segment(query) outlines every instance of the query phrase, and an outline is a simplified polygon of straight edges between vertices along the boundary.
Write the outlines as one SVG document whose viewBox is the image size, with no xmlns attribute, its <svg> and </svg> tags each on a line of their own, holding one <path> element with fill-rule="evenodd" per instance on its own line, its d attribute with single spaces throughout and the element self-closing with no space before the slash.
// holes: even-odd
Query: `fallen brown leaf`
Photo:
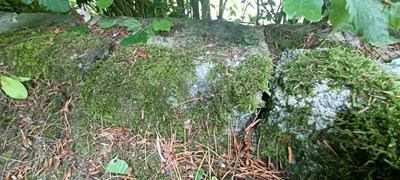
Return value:
<svg viewBox="0 0 400 180">
<path fill-rule="evenodd" d="M 64 179 L 63 177 L 64 180 L 69 180 L 72 176 L 72 169 L 70 168 L 68 168 L 64 175 Z"/>
</svg>

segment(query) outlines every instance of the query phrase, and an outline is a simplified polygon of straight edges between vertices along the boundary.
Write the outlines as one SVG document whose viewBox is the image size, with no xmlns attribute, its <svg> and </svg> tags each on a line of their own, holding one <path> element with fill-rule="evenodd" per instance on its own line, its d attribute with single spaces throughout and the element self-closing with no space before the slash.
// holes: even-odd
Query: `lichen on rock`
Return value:
<svg viewBox="0 0 400 180">
<path fill-rule="evenodd" d="M 392 175 L 398 171 L 399 166 L 398 162 L 400 148 L 398 141 L 400 134 L 392 130 L 400 128 L 400 117 L 399 88 L 395 82 L 399 77 L 384 71 L 380 66 L 351 50 L 339 47 L 327 49 L 305 50 L 297 50 L 283 53 L 278 63 L 274 81 L 272 85 L 272 97 L 271 110 L 268 116 L 259 128 L 258 133 L 264 137 L 262 147 L 264 155 L 268 156 L 277 161 L 289 163 L 288 169 L 295 178 L 309 178 L 344 177 L 376 177 L 384 175 Z M 288 148 L 294 151 L 289 161 Z"/>
</svg>

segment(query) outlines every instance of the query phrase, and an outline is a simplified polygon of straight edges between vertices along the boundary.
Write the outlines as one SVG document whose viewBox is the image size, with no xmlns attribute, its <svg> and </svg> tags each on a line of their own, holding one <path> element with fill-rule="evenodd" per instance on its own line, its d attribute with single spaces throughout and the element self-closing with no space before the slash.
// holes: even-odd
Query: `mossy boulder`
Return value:
<svg viewBox="0 0 400 180">
<path fill-rule="evenodd" d="M 272 85 L 272 97 L 269 115 L 258 128 L 258 132 L 262 135 L 262 153 L 267 156 L 286 165 L 293 178 L 302 179 L 371 178 L 394 177 L 398 176 L 400 171 L 400 132 L 400 100 L 399 77 L 383 69 L 376 63 L 363 57 L 357 51 L 339 47 L 329 49 L 307 50 L 297 50 L 283 53 L 277 66 L 274 83 Z"/>
<path fill-rule="evenodd" d="M 154 139 L 157 133 L 164 137 L 175 135 L 178 143 L 186 143 L 185 138 L 190 135 L 190 141 L 209 145 L 218 141 L 218 149 L 227 149 L 225 140 L 228 126 L 233 123 L 237 131 L 242 130 L 246 122 L 253 119 L 258 109 L 263 107 L 262 93 L 269 93 L 269 82 L 272 77 L 274 65 L 263 47 L 258 45 L 258 41 L 251 37 L 237 37 L 245 31 L 249 34 L 256 34 L 252 28 L 225 22 L 223 26 L 214 24 L 211 28 L 226 28 L 236 32 L 214 41 L 218 44 L 210 45 L 208 39 L 196 45 L 197 39 L 203 34 L 195 35 L 198 30 L 191 30 L 189 37 L 181 37 L 192 43 L 186 47 L 181 44 L 166 44 L 154 42 L 157 37 L 152 38 L 147 45 L 132 45 L 128 47 L 113 46 L 113 42 L 95 33 L 70 32 L 68 26 L 60 25 L 54 27 L 35 29 L 28 29 L 0 34 L 0 63 L 3 68 L 0 75 L 13 75 L 33 78 L 33 81 L 23 83 L 29 90 L 28 100 L 14 100 L 0 92 L 0 117 L 6 121 L 0 121 L 1 129 L 13 129 L 2 136 L 8 139 L 19 137 L 21 132 L 35 134 L 29 136 L 27 148 L 16 142 L 0 148 L 0 155 L 7 155 L 8 160 L 14 157 L 25 157 L 30 160 L 36 157 L 46 157 L 40 161 L 30 161 L 32 167 L 38 167 L 50 157 L 64 162 L 61 171 L 47 170 L 61 179 L 68 166 L 75 166 L 86 172 L 94 162 L 101 162 L 103 166 L 117 154 L 124 159 L 138 160 L 129 165 L 137 168 L 133 176 L 143 180 L 155 175 L 161 164 L 156 153 L 142 155 L 152 163 L 150 169 L 137 170 L 143 167 L 139 160 L 143 158 L 140 152 L 130 153 L 131 144 L 112 142 L 110 147 L 105 150 L 104 144 L 110 142 L 99 142 L 100 134 L 108 129 L 129 128 L 129 133 L 143 135 Z M 53 143 L 60 143 L 49 148 L 51 153 L 36 148 Z M 0 168 L 8 170 L 14 162 L 4 160 Z M 181 36 L 179 29 L 169 35 L 173 36 Z M 77 174 L 73 174 L 74 179 L 84 178 Z M 232 25 L 241 27 L 237 29 L 228 28 Z M 170 40 L 170 36 L 158 38 Z M 254 45 L 244 42 L 246 38 Z M 96 175 L 102 178 L 103 171 Z M 235 35 L 239 40 L 231 39 Z M 220 29 L 218 36 L 224 32 Z M 64 145 L 60 150 L 59 144 Z M 207 39 L 210 33 L 203 38 Z"/>
</svg>

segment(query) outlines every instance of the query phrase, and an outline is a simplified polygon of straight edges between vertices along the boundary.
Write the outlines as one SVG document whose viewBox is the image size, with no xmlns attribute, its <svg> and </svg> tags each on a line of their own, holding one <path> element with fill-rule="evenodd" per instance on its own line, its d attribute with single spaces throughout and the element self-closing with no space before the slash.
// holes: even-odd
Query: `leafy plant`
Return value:
<svg viewBox="0 0 400 180">
<path fill-rule="evenodd" d="M 9 96 L 12 98 L 19 99 L 26 99 L 28 95 L 27 89 L 25 87 L 21 82 L 27 81 L 31 79 L 30 78 L 20 77 L 13 76 L 9 77 L 2 75 L 0 75 L 0 81 L 2 90 Z"/>
<path fill-rule="evenodd" d="M 103 8 L 103 9 L 108 7 L 111 6 L 112 2 L 113 4 L 113 0 L 97 0 L 96 2 L 96 6 L 100 7 L 98 8 Z"/>
<path fill-rule="evenodd" d="M 153 26 L 155 31 L 170 31 L 171 27 L 173 27 L 173 23 L 170 21 L 166 20 L 162 20 L 158 21 L 157 20 L 153 21 Z"/>
<path fill-rule="evenodd" d="M 70 9 L 70 5 L 68 0 L 39 0 L 39 3 L 41 6 L 53 11 L 58 12 L 64 13 L 69 11 Z M 28 5 L 33 3 L 33 0 L 22 0 L 20 1 Z"/>
<path fill-rule="evenodd" d="M 139 21 L 135 19 L 131 18 L 125 20 L 121 23 L 125 26 L 127 26 L 129 31 L 135 31 L 139 29 L 142 25 L 143 24 Z"/>
<path fill-rule="evenodd" d="M 296 17 L 301 17 L 301 16 L 311 21 L 317 22 L 318 21 L 322 19 L 322 10 L 323 0 L 301 0 L 303 1 L 295 0 L 284 0 L 283 3 L 283 9 L 287 14 L 289 19 L 298 18 Z"/>
<path fill-rule="evenodd" d="M 123 20 L 123 24 L 129 27 L 127 28 L 133 30 L 137 30 L 136 32 L 122 39 L 120 43 L 121 46 L 128 46 L 134 44 L 143 43 L 147 43 L 148 37 L 150 34 L 151 36 L 155 35 L 155 32 L 160 31 L 170 31 L 173 26 L 172 22 L 167 20 L 163 20 L 157 21 L 158 20 L 153 21 L 153 25 L 140 29 L 138 29 L 142 26 L 141 22 L 134 19 L 129 19 L 124 21 Z"/>
<path fill-rule="evenodd" d="M 117 158 L 119 157 L 117 156 L 109 162 L 107 166 L 106 171 L 107 172 L 115 173 L 124 174 L 128 175 L 129 173 L 129 167 L 127 163 L 123 160 Z"/>
<path fill-rule="evenodd" d="M 336 29 L 344 27 L 348 20 L 350 16 L 347 10 L 346 9 L 346 0 L 333 0 L 331 4 L 331 13 L 329 17 L 329 20 L 330 22 Z"/>
<path fill-rule="evenodd" d="M 120 45 L 123 46 L 128 46 L 132 44 L 145 43 L 146 43 L 148 39 L 148 35 L 146 31 L 140 30 L 140 31 L 134 34 L 128 36 L 121 40 Z"/>
<path fill-rule="evenodd" d="M 400 20 L 399 11 L 400 3 L 392 3 L 388 1 L 370 0 L 358 1 L 360 0 L 330 0 L 329 3 L 325 3 L 326 6 L 330 6 L 331 12 L 327 14 L 332 25 L 337 29 L 343 28 L 349 19 L 356 33 L 361 36 L 368 42 L 376 46 L 382 46 L 398 42 L 400 41 L 390 36 L 388 28 L 389 26 L 398 27 L 400 26 Z M 322 0 L 305 0 L 301 1 L 293 0 L 283 0 L 283 9 L 289 18 L 296 18 L 303 17 L 308 20 L 315 22 L 321 20 L 323 15 L 321 10 L 324 4 Z M 389 6 L 389 9 L 384 7 Z"/>
<path fill-rule="evenodd" d="M 116 23 L 117 22 L 110 22 L 104 21 L 106 22 L 99 22 L 99 27 L 103 29 L 105 29 L 113 27 Z"/>
<path fill-rule="evenodd" d="M 400 2 L 395 2 L 397 3 L 393 3 L 392 6 L 389 7 L 387 12 L 389 13 L 389 24 L 394 27 L 397 28 L 399 28 L 400 26 L 400 20 L 399 16 L 400 12 Z"/>
</svg>

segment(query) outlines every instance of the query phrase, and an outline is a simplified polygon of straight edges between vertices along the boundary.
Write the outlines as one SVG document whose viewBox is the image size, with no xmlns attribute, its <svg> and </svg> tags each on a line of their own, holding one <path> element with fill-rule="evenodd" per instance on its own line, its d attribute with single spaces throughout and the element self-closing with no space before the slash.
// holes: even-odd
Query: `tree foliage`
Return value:
<svg viewBox="0 0 400 180">
<path fill-rule="evenodd" d="M 308 20 L 315 21 L 323 15 L 321 11 L 324 5 L 328 5 L 328 1 L 331 11 L 331 12 L 326 15 L 329 16 L 330 23 L 337 29 L 344 27 L 349 22 L 354 27 L 355 33 L 363 37 L 368 42 L 376 46 L 382 46 L 398 42 L 400 40 L 390 37 L 388 28 L 391 26 L 397 27 L 400 23 L 400 17 L 398 14 L 399 7 L 398 3 L 392 3 L 388 1 L 370 0 L 358 1 L 360 0 L 330 0 L 325 2 L 325 4 L 321 3 L 322 0 L 307 0 L 297 1 L 294 4 L 294 0 L 284 0 L 284 10 L 287 14 L 289 18 L 303 17 Z"/>
</svg>

